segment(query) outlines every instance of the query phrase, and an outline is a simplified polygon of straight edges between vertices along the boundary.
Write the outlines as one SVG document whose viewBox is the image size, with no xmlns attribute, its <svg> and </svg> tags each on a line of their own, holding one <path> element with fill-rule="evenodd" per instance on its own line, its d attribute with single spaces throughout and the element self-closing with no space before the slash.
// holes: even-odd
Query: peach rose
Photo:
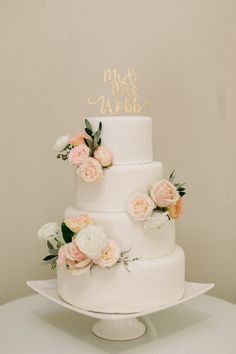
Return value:
<svg viewBox="0 0 236 354">
<path fill-rule="evenodd" d="M 66 225 L 69 229 L 75 233 L 77 233 L 82 229 L 89 224 L 94 224 L 94 220 L 89 216 L 85 214 L 86 215 L 80 215 L 78 216 L 65 218 L 64 221 Z"/>
<path fill-rule="evenodd" d="M 143 193 L 134 193 L 129 199 L 127 205 L 128 212 L 130 216 L 137 220 L 141 221 L 145 221 L 152 213 L 153 209 L 155 208 L 155 204 L 151 198 L 147 195 Z"/>
<path fill-rule="evenodd" d="M 178 201 L 180 197 L 178 192 L 175 186 L 167 180 L 163 179 L 152 184 L 150 190 L 150 194 L 155 203 L 160 207 L 168 207 L 174 204 Z"/>
<path fill-rule="evenodd" d="M 68 157 L 70 164 L 74 166 L 78 166 L 82 164 L 89 156 L 90 152 L 90 150 L 85 144 L 81 144 L 78 146 L 73 148 L 70 152 Z"/>
<path fill-rule="evenodd" d="M 174 219 L 177 219 L 182 215 L 183 211 L 183 200 L 181 197 L 176 203 L 168 208 L 169 214 L 170 217 Z"/>
<path fill-rule="evenodd" d="M 99 258 L 99 259 L 94 260 L 94 263 L 103 268 L 108 267 L 110 267 L 117 263 L 118 260 L 120 256 L 120 249 L 118 245 L 112 240 L 110 239 L 108 239 L 108 244 L 105 250 L 104 250 Z"/>
<path fill-rule="evenodd" d="M 111 165 L 112 164 L 112 160 L 113 156 L 111 151 L 107 148 L 103 146 L 100 146 L 95 150 L 94 157 L 97 161 L 98 160 L 103 167 L 107 167 Z"/>
<path fill-rule="evenodd" d="M 102 179 L 103 173 L 101 164 L 95 159 L 91 157 L 87 159 L 79 166 L 77 172 L 83 180 L 87 183 L 93 183 L 98 182 Z"/>
<path fill-rule="evenodd" d="M 92 141 L 92 139 L 88 134 L 84 132 L 81 132 L 79 133 L 69 140 L 69 143 L 74 146 L 78 146 L 82 144 L 85 144 L 85 139 Z"/>
</svg>

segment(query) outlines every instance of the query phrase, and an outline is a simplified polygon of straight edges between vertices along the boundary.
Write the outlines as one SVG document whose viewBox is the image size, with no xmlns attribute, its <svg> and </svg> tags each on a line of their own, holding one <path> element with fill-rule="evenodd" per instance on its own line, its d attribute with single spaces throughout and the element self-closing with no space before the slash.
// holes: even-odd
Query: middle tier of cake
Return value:
<svg viewBox="0 0 236 354">
<path fill-rule="evenodd" d="M 111 212 L 119 212 L 126 211 L 127 199 L 135 192 L 139 192 L 148 193 L 148 190 L 153 182 L 157 181 L 163 178 L 163 165 L 159 162 L 155 161 L 155 162 L 145 164 L 113 166 L 104 170 L 104 175 L 101 181 L 97 183 L 85 183 L 77 173 L 76 176 L 76 207 L 86 211 Z"/>
<path fill-rule="evenodd" d="M 173 219 L 166 222 L 159 230 L 158 228 L 152 229 L 144 229 L 141 225 L 136 223 L 124 212 L 111 213 L 105 212 L 89 212 L 88 214 L 94 219 L 96 225 L 102 226 L 108 238 L 114 239 L 122 251 L 130 250 L 129 257 L 134 258 L 149 259 L 166 255 L 172 252 L 175 247 L 175 222 Z M 72 207 L 68 207 L 65 212 L 65 218 L 72 217 L 88 213 L 85 210 L 78 210 Z"/>
</svg>

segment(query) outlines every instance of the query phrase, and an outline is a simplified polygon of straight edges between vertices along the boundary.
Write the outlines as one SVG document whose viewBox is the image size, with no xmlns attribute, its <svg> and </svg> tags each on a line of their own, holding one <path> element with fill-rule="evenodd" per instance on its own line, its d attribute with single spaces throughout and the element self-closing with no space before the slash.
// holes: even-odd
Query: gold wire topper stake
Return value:
<svg viewBox="0 0 236 354">
<path fill-rule="evenodd" d="M 150 101 L 145 101 L 143 104 L 139 103 L 139 97 L 137 87 L 136 85 L 137 75 L 134 68 L 130 67 L 128 70 L 127 74 L 123 76 L 115 68 L 111 69 L 103 69 L 103 80 L 105 84 L 111 85 L 112 99 L 109 99 L 102 95 L 95 99 L 91 97 L 88 98 L 88 104 L 93 105 L 100 104 L 100 114 L 110 114 L 115 115 L 121 112 L 128 113 L 140 113 L 144 107 L 150 104 Z"/>
</svg>

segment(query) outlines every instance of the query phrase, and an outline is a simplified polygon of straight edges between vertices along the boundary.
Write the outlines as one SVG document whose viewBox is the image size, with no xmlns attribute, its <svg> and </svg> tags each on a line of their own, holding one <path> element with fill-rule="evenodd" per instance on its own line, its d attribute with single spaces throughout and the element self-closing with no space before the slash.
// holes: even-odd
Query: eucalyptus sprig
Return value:
<svg viewBox="0 0 236 354">
<path fill-rule="evenodd" d="M 131 250 L 131 248 L 130 248 L 127 250 L 121 251 L 120 256 L 120 257 L 117 262 L 118 263 L 123 263 L 127 271 L 130 272 L 130 269 L 128 268 L 129 262 L 136 261 L 140 259 L 140 257 L 131 258 L 130 259 L 129 254 Z"/>
<path fill-rule="evenodd" d="M 43 264 L 46 265 L 50 264 L 52 269 L 54 270 L 56 267 L 56 263 L 58 256 L 58 251 L 62 244 L 56 237 L 54 240 L 56 244 L 54 246 L 53 243 L 51 241 L 47 240 L 47 243 L 49 255 L 43 258 Z"/>
<path fill-rule="evenodd" d="M 182 197 L 186 194 L 186 188 L 182 186 L 186 185 L 184 184 L 186 183 L 174 183 L 175 177 L 175 170 L 173 170 L 169 177 L 169 182 L 171 182 L 176 188 L 181 198 Z"/>
<path fill-rule="evenodd" d="M 102 124 L 103 123 L 99 122 L 99 126 L 97 131 L 94 132 L 93 128 L 91 124 L 88 119 L 85 119 L 85 129 L 86 133 L 90 136 L 91 140 L 85 138 L 85 144 L 90 148 L 91 152 L 91 157 L 93 157 L 95 151 L 101 144 L 101 138 Z"/>
</svg>

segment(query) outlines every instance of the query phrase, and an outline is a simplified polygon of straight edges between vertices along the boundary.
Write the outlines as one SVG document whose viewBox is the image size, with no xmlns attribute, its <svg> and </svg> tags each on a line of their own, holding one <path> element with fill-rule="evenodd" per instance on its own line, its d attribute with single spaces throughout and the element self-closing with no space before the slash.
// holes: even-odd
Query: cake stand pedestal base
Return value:
<svg viewBox="0 0 236 354">
<path fill-rule="evenodd" d="M 94 324 L 92 328 L 92 332 L 97 336 L 104 339 L 120 341 L 129 340 L 137 338 L 141 336 L 145 333 L 146 329 L 143 323 L 136 318 L 127 318 L 129 319 L 111 320 L 101 320 Z"/>
</svg>

